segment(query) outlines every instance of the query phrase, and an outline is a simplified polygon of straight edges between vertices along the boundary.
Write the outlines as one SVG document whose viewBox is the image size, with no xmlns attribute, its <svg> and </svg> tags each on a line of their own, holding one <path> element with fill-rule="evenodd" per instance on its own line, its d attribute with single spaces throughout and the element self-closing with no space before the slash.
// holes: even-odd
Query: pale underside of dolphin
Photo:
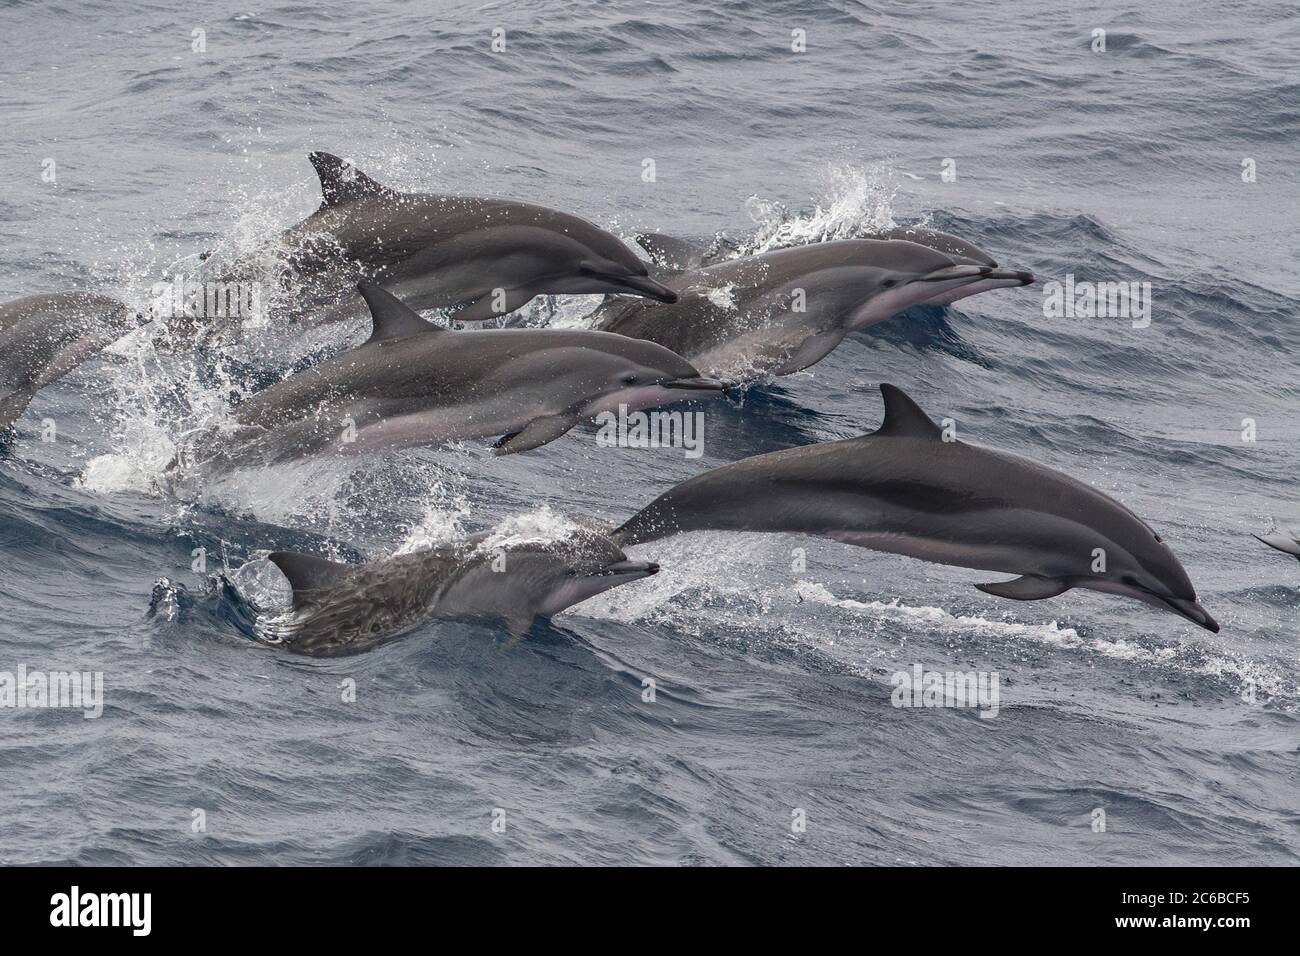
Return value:
<svg viewBox="0 0 1300 956">
<path fill-rule="evenodd" d="M 1300 532 L 1284 527 L 1277 527 L 1271 532 L 1264 535 L 1252 535 L 1258 540 L 1272 548 L 1300 559 Z"/>
<path fill-rule="evenodd" d="M 19 418 L 40 389 L 57 380 L 130 331 L 139 323 L 140 318 L 121 302 L 107 296 L 85 292 L 64 292 L 30 296 L 0 304 L 0 431 L 8 428 Z"/>
<path fill-rule="evenodd" d="M 252 396 L 237 408 L 235 418 L 241 427 L 212 458 L 190 453 L 188 461 L 214 471 L 279 463 L 328 453 L 351 455 L 458 440 L 504 436 L 495 447 L 499 455 L 536 448 L 563 435 L 582 420 L 624 406 L 633 409 L 721 395 L 726 385 L 703 377 L 688 362 L 661 346 L 612 334 L 582 330 L 525 330 L 452 331 L 428 322 L 376 284 L 360 284 L 372 312 L 375 331 L 366 343 L 282 381 Z"/>
<path fill-rule="evenodd" d="M 478 619 L 502 621 L 515 639 L 523 637 L 538 617 L 548 618 L 603 591 L 657 573 L 657 564 L 630 560 L 606 535 L 584 529 L 544 542 L 519 543 L 500 548 L 489 546 L 483 534 L 462 542 L 358 565 L 345 564 L 306 554 L 278 551 L 268 557 L 286 575 L 293 590 L 293 611 L 265 622 L 259 631 L 262 638 L 295 653 L 317 656 L 337 656 L 359 653 L 402 636 L 413 626 L 431 619 Z"/>
<path fill-rule="evenodd" d="M 308 156 L 321 180 L 323 199 L 320 209 L 278 237 L 281 254 L 288 267 L 286 283 L 294 291 L 293 305 L 304 322 L 339 320 L 365 313 L 354 290 L 359 280 L 370 279 L 417 309 L 449 309 L 459 321 L 479 321 L 511 313 L 539 295 L 617 293 L 672 301 L 672 292 L 650 277 L 646 266 L 619 238 L 577 216 L 531 203 L 481 197 L 403 193 L 385 186 L 336 156 L 316 151 Z"/>
<path fill-rule="evenodd" d="M 898 388 L 884 384 L 885 421 L 877 431 L 852 439 L 795 448 L 749 458 L 703 473 L 666 492 L 613 533 L 622 547 L 693 530 L 801 533 L 947 565 L 1020 575 L 1016 580 L 976 585 L 989 594 L 1020 600 L 1047 599 L 1075 587 L 1125 595 L 1178 614 L 1214 632 L 1219 626 L 1198 602 L 1187 573 L 1158 535 L 1131 511 L 1094 488 L 1028 459 L 944 438 L 938 426 Z"/>
<path fill-rule="evenodd" d="M 716 263 L 668 276 L 666 282 L 679 295 L 676 303 L 662 304 L 616 297 L 605 304 L 593 315 L 593 327 L 656 342 L 677 352 L 710 373 L 742 378 L 789 374 L 810 367 L 831 352 L 852 331 L 863 329 L 916 304 L 954 300 L 974 290 L 1019 286 L 1034 281 L 1030 273 L 1001 269 L 965 257 L 959 260 L 935 249 L 905 240 L 854 240 L 803 245 Z"/>
</svg>

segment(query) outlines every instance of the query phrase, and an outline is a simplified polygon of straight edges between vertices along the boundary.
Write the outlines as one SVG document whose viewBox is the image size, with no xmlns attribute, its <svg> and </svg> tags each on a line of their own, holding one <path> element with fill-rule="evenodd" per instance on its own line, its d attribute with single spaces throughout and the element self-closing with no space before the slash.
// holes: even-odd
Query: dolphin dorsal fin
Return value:
<svg viewBox="0 0 1300 956">
<path fill-rule="evenodd" d="M 314 151 L 308 157 L 319 177 L 323 196 L 322 208 L 326 208 L 364 197 L 388 195 L 394 192 L 358 169 L 349 162 L 329 153 Z"/>
<path fill-rule="evenodd" d="M 312 600 L 312 593 L 327 588 L 336 583 L 351 569 L 350 565 L 303 553 L 289 552 L 273 552 L 267 558 L 278 567 L 288 580 L 293 590 L 293 603 L 295 610 Z"/>
<path fill-rule="evenodd" d="M 425 320 L 416 312 L 395 296 L 375 283 L 364 280 L 358 283 L 358 290 L 369 307 L 373 323 L 373 332 L 365 344 L 369 344 L 417 334 L 436 334 L 445 330 Z"/>
<path fill-rule="evenodd" d="M 884 422 L 874 434 L 887 436 L 921 438 L 941 440 L 942 431 L 917 404 L 904 391 L 892 385 L 883 383 L 880 386 L 884 401 Z"/>
</svg>

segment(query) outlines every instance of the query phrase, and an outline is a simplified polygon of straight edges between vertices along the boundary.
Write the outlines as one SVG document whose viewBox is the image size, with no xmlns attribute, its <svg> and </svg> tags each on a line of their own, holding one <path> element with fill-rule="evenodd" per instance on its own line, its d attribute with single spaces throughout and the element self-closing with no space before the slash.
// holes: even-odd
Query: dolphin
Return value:
<svg viewBox="0 0 1300 956">
<path fill-rule="evenodd" d="M 511 313 L 538 295 L 620 293 L 673 302 L 675 293 L 649 276 L 647 267 L 619 238 L 581 218 L 542 206 L 510 200 L 447 195 L 402 193 L 378 182 L 335 155 L 315 151 L 308 156 L 320 179 L 323 198 L 320 208 L 277 238 L 297 307 L 330 306 L 314 317 L 323 322 L 364 314 L 352 290 L 359 279 L 368 278 L 418 309 L 454 309 L 457 321 L 479 321 Z"/>
<path fill-rule="evenodd" d="M 610 538 L 594 530 L 578 529 L 553 540 L 516 542 L 493 548 L 488 535 L 356 566 L 306 554 L 276 551 L 268 557 L 287 577 L 293 589 L 292 611 L 260 623 L 259 636 L 292 652 L 314 656 L 337 656 L 358 653 L 401 636 L 410 627 L 428 619 L 493 619 L 503 621 L 515 639 L 525 635 L 537 617 L 547 618 L 608 589 L 655 574 L 659 569 L 655 563 L 630 560 Z"/>
<path fill-rule="evenodd" d="M 1077 587 L 1127 596 L 1173 612 L 1215 633 L 1220 627 L 1199 603 L 1187 574 L 1161 537 L 1127 508 L 1092 487 L 1028 459 L 944 438 L 940 429 L 900 388 L 881 384 L 886 414 L 879 430 L 855 438 L 794 448 L 752 457 L 705 472 L 672 488 L 613 532 L 612 537 L 622 548 L 693 529 L 803 533 L 941 564 L 1019 575 L 1015 580 L 975 585 L 986 593 L 1017 600 L 1047 599 Z"/>
<path fill-rule="evenodd" d="M 373 315 L 373 335 L 362 345 L 268 387 L 238 406 L 234 415 L 239 427 L 219 453 L 205 460 L 188 455 L 193 463 L 227 469 L 278 463 L 333 451 L 351 455 L 438 442 L 505 435 L 495 446 L 496 454 L 509 454 L 536 448 L 561 436 L 580 421 L 625 405 L 630 410 L 699 398 L 719 397 L 728 385 L 703 376 L 684 359 L 659 345 L 608 333 L 583 330 L 533 329 L 453 331 L 431 324 L 377 284 L 362 281 L 359 288 Z"/>
<path fill-rule="evenodd" d="M 824 358 L 851 332 L 875 324 L 915 304 L 961 296 L 964 289 L 1024 285 L 1033 281 L 1033 275 L 955 258 L 909 240 L 854 240 L 809 244 L 716 263 L 668 277 L 668 283 L 678 295 L 676 303 L 660 304 L 618 297 L 603 304 L 592 316 L 593 328 L 653 341 L 677 352 L 704 371 L 748 378 L 789 374 L 807 368 Z"/>
<path fill-rule="evenodd" d="M 29 296 L 0 304 L 0 431 L 8 429 L 25 410 L 37 391 L 68 373 L 87 359 L 132 330 L 143 319 L 122 303 L 107 296 L 86 292 L 62 292 Z"/>
<path fill-rule="evenodd" d="M 1300 559 L 1300 534 L 1288 528 L 1275 528 L 1274 532 L 1264 535 L 1252 535 L 1258 540 L 1272 548 Z"/>
</svg>

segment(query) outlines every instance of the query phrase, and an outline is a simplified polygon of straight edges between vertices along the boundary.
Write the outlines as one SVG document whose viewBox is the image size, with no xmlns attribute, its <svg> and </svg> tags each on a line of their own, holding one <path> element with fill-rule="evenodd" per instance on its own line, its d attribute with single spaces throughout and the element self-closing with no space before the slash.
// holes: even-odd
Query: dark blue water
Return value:
<svg viewBox="0 0 1300 956">
<path fill-rule="evenodd" d="M 0 863 L 1294 863 L 1300 855 L 1300 564 L 1253 541 L 1273 517 L 1299 522 L 1300 286 L 1300 30 L 1294 4 L 948 4 L 577 2 L 304 4 L 0 2 L 0 298 L 84 286 L 144 303 L 151 285 L 211 247 L 235 252 L 305 216 L 319 200 L 306 152 L 325 148 L 400 188 L 512 196 L 572 210 L 627 236 L 644 229 L 772 247 L 922 220 L 976 242 L 1007 265 L 1055 278 L 1151 282 L 1152 321 L 1044 319 L 1040 285 L 911 311 L 848 341 L 816 368 L 707 409 L 706 455 L 598 448 L 591 426 L 530 454 L 494 460 L 479 443 L 247 476 L 180 501 L 158 485 L 180 434 L 226 417 L 231 390 L 357 336 L 359 326 L 302 334 L 274 323 L 224 347 L 193 353 L 129 339 L 39 395 L 0 462 L 0 668 L 103 670 L 107 707 L 97 721 L 68 710 L 0 711 Z M 224 565 L 235 586 L 260 595 L 278 586 L 260 555 L 279 547 L 372 558 L 504 522 L 545 529 L 577 516 L 622 520 L 678 479 L 744 455 L 860 433 L 879 424 L 879 381 L 901 384 L 932 414 L 956 418 L 965 439 L 1022 453 L 1097 485 L 1147 519 L 1180 556 L 1221 634 L 1132 602 L 1081 591 L 1027 605 L 996 600 L 970 586 L 989 577 L 815 540 L 694 534 L 639 549 L 666 570 L 577 607 L 515 646 L 488 625 L 432 624 L 363 657 L 322 662 L 288 657 L 249 641 L 239 605 L 215 585 Z M 891 707 L 889 675 L 912 665 L 999 673 L 1000 715 Z M 578 321 L 591 302 L 560 302 L 560 321 Z M 210 554 L 205 573 L 190 570 L 194 548 Z M 807 31 L 807 52 L 790 52 L 794 29 Z M 206 53 L 191 52 L 193 29 L 206 30 Z M 795 547 L 807 549 L 807 570 L 791 572 Z M 42 420 L 57 423 L 57 442 L 41 442 Z"/>
</svg>

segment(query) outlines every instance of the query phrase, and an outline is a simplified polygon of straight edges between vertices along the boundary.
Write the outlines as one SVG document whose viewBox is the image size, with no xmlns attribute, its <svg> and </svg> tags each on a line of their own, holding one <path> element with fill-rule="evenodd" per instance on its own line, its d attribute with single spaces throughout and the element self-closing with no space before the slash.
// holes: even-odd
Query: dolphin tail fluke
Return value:
<svg viewBox="0 0 1300 956">
<path fill-rule="evenodd" d="M 1059 579 L 1033 575 L 1026 575 L 1011 581 L 975 584 L 978 590 L 996 596 L 1016 600 L 1037 600 L 1054 597 L 1070 589 L 1071 585 Z"/>
</svg>

